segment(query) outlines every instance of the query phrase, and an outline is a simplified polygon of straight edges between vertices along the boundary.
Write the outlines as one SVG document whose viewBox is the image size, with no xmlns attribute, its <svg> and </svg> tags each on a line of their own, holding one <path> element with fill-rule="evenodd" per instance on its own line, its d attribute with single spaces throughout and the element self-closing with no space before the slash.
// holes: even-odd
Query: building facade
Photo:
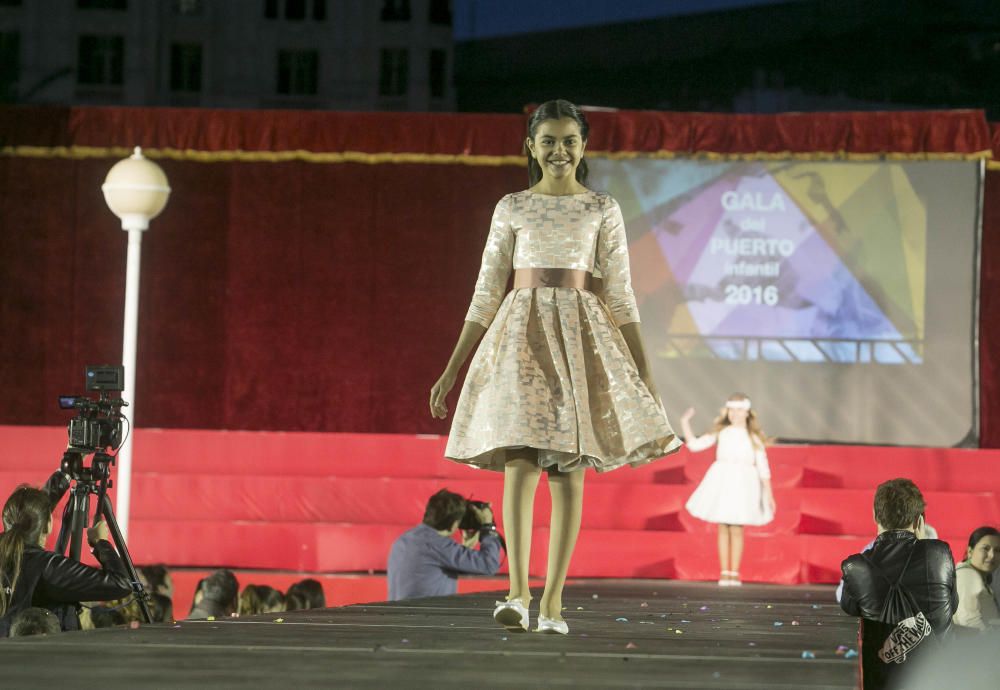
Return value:
<svg viewBox="0 0 1000 690">
<path fill-rule="evenodd" d="M 104 105 L 369 110 L 453 111 L 451 2 L 447 0 L 0 0 L 0 102 Z"/>
</svg>

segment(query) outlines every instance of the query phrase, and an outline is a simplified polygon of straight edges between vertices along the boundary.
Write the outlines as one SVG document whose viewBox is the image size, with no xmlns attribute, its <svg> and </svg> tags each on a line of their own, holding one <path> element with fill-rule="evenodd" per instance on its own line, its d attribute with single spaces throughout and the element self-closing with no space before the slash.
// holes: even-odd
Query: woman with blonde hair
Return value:
<svg viewBox="0 0 1000 690">
<path fill-rule="evenodd" d="M 748 396 L 742 393 L 733 393 L 727 400 L 709 433 L 696 437 L 689 422 L 696 412 L 691 407 L 681 416 L 681 426 L 690 452 L 698 452 L 716 445 L 716 458 L 699 485 L 686 504 L 687 510 L 695 517 L 718 525 L 718 551 L 720 563 L 719 586 L 737 586 L 741 584 L 739 570 L 744 548 L 744 525 L 760 526 L 771 522 L 776 509 L 771 484 L 771 476 L 765 447 L 769 441 L 761 428 L 755 411 Z"/>
</svg>

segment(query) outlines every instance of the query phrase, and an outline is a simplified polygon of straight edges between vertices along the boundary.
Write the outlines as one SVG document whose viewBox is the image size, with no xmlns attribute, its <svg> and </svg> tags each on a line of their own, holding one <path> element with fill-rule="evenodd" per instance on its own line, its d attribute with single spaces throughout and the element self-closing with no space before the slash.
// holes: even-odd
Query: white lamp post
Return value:
<svg viewBox="0 0 1000 690">
<path fill-rule="evenodd" d="M 143 232 L 148 229 L 150 220 L 158 215 L 164 209 L 171 191 L 165 174 L 158 165 L 143 157 L 140 147 L 135 147 L 133 155 L 115 164 L 108 173 L 102 188 L 107 206 L 121 219 L 122 229 L 128 232 L 128 241 L 122 363 L 124 367 L 125 385 L 122 396 L 129 404 L 132 427 L 117 456 L 118 471 L 116 516 L 123 538 L 127 538 L 129 517 L 132 463 L 132 447 L 136 414 L 135 385 L 141 244 Z"/>
</svg>

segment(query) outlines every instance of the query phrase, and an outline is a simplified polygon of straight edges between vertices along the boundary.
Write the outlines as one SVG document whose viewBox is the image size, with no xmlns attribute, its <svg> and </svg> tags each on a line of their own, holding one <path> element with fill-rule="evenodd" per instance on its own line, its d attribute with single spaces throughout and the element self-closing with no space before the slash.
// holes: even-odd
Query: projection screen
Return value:
<svg viewBox="0 0 1000 690">
<path fill-rule="evenodd" d="M 621 204 L 628 231 L 633 278 L 647 350 L 667 410 L 674 422 L 688 405 L 696 408 L 695 429 L 707 429 L 727 395 L 738 390 L 750 395 L 768 433 L 783 440 L 901 445 L 950 446 L 975 444 L 978 435 L 976 326 L 982 167 L 979 161 L 835 162 L 798 161 L 728 162 L 637 158 L 592 160 L 590 186 L 610 192 Z"/>
</svg>

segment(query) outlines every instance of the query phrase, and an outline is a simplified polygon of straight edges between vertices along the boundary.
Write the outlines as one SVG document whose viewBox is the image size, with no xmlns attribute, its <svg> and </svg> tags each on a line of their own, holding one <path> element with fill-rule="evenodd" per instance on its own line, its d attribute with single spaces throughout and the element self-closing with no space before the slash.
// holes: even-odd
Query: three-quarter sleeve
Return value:
<svg viewBox="0 0 1000 690">
<path fill-rule="evenodd" d="M 512 267 L 515 240 L 510 221 L 510 194 L 501 199 L 495 208 L 479 274 L 470 306 L 465 319 L 479 324 L 488 328 L 494 318 L 506 291 L 507 284 Z"/>
<path fill-rule="evenodd" d="M 758 441 L 754 440 L 753 442 L 754 450 L 754 463 L 760 479 L 765 480 L 771 479 L 771 473 L 767 456 L 765 449 L 761 446 L 758 446 Z"/>
<path fill-rule="evenodd" d="M 707 449 L 715 445 L 717 438 L 717 434 L 713 433 L 709 433 L 687 441 L 685 444 L 690 452 L 699 452 Z"/>
<path fill-rule="evenodd" d="M 604 298 L 617 326 L 640 321 L 639 314 L 631 282 L 627 237 L 620 206 L 613 198 L 607 197 L 597 244 L 595 275 L 599 273 L 604 281 Z"/>
</svg>

